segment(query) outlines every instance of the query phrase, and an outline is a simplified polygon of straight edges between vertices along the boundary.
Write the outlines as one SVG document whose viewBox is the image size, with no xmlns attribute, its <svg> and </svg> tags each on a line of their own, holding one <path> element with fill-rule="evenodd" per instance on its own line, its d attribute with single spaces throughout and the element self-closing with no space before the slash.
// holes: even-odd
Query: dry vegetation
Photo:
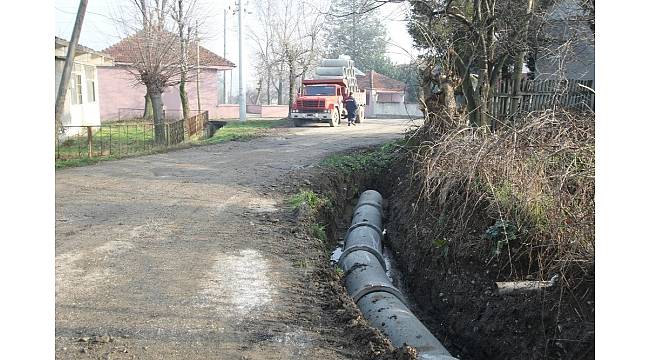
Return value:
<svg viewBox="0 0 650 360">
<path fill-rule="evenodd" d="M 563 292 L 568 291 L 570 301 L 578 313 L 585 313 L 580 304 L 593 297 L 594 277 L 594 114 L 549 111 L 530 114 L 517 126 L 492 133 L 485 133 L 469 128 L 459 128 L 440 133 L 431 122 L 411 134 L 409 152 L 412 161 L 411 188 L 420 190 L 413 200 L 413 215 L 427 221 L 420 222 L 432 254 L 452 260 L 456 257 L 465 257 L 469 254 L 484 261 L 485 265 L 498 264 L 497 279 L 506 280 L 531 279 L 547 280 L 558 274 Z"/>
</svg>

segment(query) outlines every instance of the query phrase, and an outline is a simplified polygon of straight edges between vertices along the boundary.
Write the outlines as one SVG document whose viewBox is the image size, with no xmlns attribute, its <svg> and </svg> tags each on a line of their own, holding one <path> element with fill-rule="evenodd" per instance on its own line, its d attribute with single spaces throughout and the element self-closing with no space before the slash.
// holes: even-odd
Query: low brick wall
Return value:
<svg viewBox="0 0 650 360">
<path fill-rule="evenodd" d="M 289 106 L 287 105 L 262 105 L 261 110 L 260 117 L 265 118 L 284 118 L 288 116 Z"/>
<path fill-rule="evenodd" d="M 214 119 L 234 119 L 239 118 L 239 104 L 221 104 L 216 106 L 216 110 L 214 112 L 210 111 L 210 117 Z"/>
<path fill-rule="evenodd" d="M 246 107 L 246 109 L 247 113 L 256 114 L 261 114 L 262 112 L 262 105 L 247 104 Z"/>
</svg>

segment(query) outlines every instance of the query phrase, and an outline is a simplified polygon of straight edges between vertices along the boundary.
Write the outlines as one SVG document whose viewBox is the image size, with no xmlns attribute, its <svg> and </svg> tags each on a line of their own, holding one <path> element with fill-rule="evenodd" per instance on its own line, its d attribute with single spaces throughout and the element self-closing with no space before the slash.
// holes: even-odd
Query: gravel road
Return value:
<svg viewBox="0 0 650 360">
<path fill-rule="evenodd" d="M 360 126 L 331 128 L 327 126 L 276 129 L 270 136 L 246 142 L 232 142 L 101 163 L 91 166 L 56 171 L 56 358 L 143 359 L 341 359 L 357 357 L 343 329 L 329 328 L 319 288 L 311 282 L 309 261 L 315 251 L 301 244 L 301 239 L 291 232 L 290 210 L 286 208 L 287 177 L 315 164 L 328 154 L 356 147 L 381 143 L 398 137 L 409 123 L 403 120 L 369 120 Z"/>
</svg>

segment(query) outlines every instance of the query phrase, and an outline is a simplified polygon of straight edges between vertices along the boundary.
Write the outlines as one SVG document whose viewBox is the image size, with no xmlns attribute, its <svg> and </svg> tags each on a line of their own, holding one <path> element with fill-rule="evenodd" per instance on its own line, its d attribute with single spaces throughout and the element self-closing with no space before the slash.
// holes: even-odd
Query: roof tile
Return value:
<svg viewBox="0 0 650 360">
<path fill-rule="evenodd" d="M 134 62 L 138 52 L 136 39 L 143 32 L 142 31 L 129 36 L 103 50 L 106 53 L 113 57 L 115 62 L 128 64 Z M 202 67 L 219 67 L 234 68 L 236 64 L 224 58 L 201 46 L 199 46 L 199 62 Z M 196 63 L 196 41 L 188 45 L 188 62 L 192 63 Z M 168 36 L 178 38 L 178 36 L 168 31 Z"/>
<path fill-rule="evenodd" d="M 407 85 L 404 82 L 394 79 L 380 73 L 373 71 L 368 72 L 365 76 L 357 76 L 357 82 L 360 89 L 366 90 L 370 90 L 370 79 L 372 76 L 373 89 L 378 90 L 403 91 Z"/>
</svg>

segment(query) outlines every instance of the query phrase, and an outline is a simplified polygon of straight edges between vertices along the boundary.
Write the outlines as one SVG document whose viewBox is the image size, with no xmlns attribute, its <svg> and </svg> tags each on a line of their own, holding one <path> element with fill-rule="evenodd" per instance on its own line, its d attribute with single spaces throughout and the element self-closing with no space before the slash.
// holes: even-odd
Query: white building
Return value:
<svg viewBox="0 0 650 360">
<path fill-rule="evenodd" d="M 102 123 L 100 119 L 97 66 L 102 65 L 112 65 L 113 60 L 110 56 L 80 45 L 77 45 L 72 69 L 64 106 L 62 121 L 66 135 L 79 133 L 81 126 L 98 126 Z M 55 97 L 58 91 L 68 50 L 69 42 L 55 36 Z"/>
<path fill-rule="evenodd" d="M 371 71 L 365 74 L 357 76 L 357 82 L 360 89 L 366 91 L 366 103 L 365 116 L 369 118 L 393 117 L 416 118 L 423 116 L 418 103 L 410 103 L 406 102 L 406 85 L 403 81 L 396 80 L 375 71 Z"/>
</svg>

